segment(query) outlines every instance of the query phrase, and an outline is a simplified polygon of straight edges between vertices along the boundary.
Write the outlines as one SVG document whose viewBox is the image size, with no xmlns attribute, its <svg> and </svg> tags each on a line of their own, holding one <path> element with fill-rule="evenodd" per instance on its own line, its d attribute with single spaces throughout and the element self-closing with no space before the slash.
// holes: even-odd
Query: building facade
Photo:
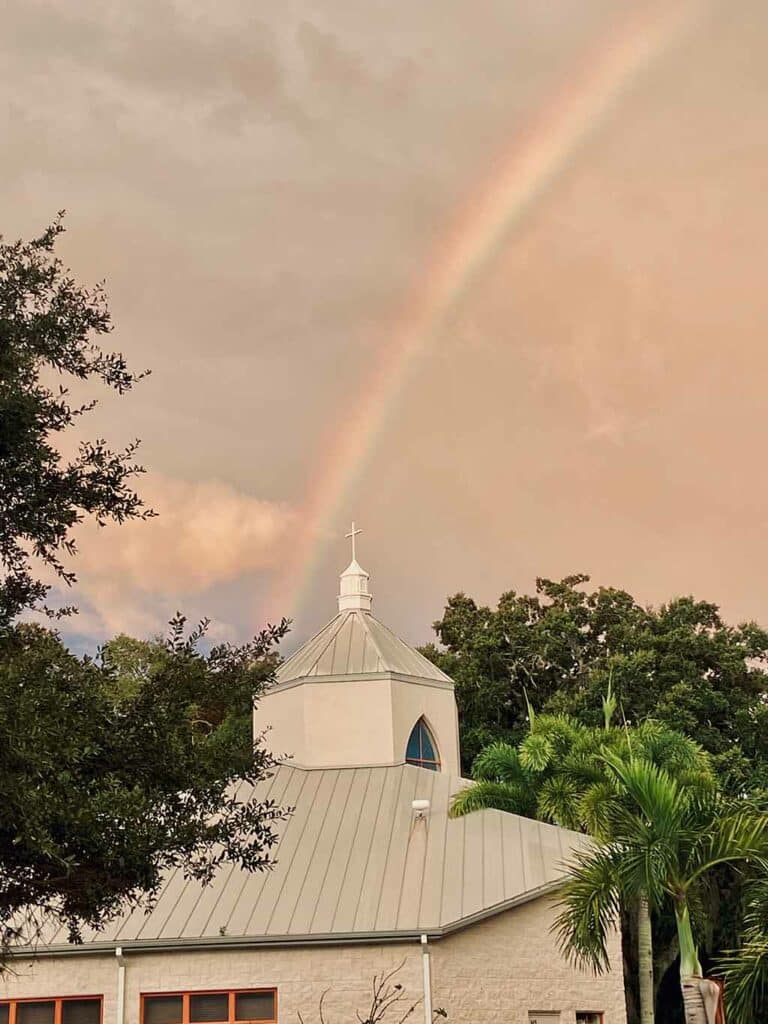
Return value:
<svg viewBox="0 0 768 1024">
<path fill-rule="evenodd" d="M 403 985 L 400 1011 L 384 1019 L 395 1023 L 414 1002 L 413 1022 L 429 1021 L 440 1006 L 455 1024 L 626 1024 L 619 934 L 612 935 L 612 971 L 600 977 L 576 970 L 560 956 L 551 929 L 564 863 L 584 840 L 575 833 L 491 809 L 455 819 L 448 816 L 451 799 L 461 786 L 456 705 L 451 680 L 372 616 L 369 577 L 354 559 L 341 578 L 338 615 L 280 667 L 275 684 L 255 712 L 254 727 L 278 756 L 290 755 L 257 793 L 294 810 L 281 825 L 274 870 L 251 875 L 228 866 L 206 887 L 172 872 L 150 913 L 135 910 L 75 947 L 57 933 L 35 950 L 17 950 L 9 973 L 0 980 L 0 1024 L 288 1024 L 317 1022 L 321 996 L 326 1024 L 353 1024 L 370 1006 L 372 980 L 393 972 L 392 982 Z"/>
</svg>

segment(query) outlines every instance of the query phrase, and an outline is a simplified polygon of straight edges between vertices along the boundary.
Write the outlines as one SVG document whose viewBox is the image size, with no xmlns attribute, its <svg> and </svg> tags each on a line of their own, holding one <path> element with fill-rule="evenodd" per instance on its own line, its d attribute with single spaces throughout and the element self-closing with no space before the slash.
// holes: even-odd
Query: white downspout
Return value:
<svg viewBox="0 0 768 1024">
<path fill-rule="evenodd" d="M 115 951 L 118 968 L 117 985 L 116 1008 L 116 1024 L 124 1024 L 125 1012 L 125 979 L 126 967 L 122 947 L 117 947 Z"/>
<path fill-rule="evenodd" d="M 432 1024 L 433 1019 L 431 974 L 430 955 L 427 935 L 422 933 L 421 938 L 422 955 L 423 977 L 423 994 L 424 1016 L 425 1024 Z"/>
</svg>

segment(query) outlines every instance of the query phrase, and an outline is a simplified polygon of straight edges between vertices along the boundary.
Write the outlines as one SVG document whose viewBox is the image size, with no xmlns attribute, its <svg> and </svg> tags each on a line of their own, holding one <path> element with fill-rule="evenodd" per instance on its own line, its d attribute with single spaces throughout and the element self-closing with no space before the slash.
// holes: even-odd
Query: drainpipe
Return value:
<svg viewBox="0 0 768 1024">
<path fill-rule="evenodd" d="M 126 968 L 122 947 L 117 947 L 115 950 L 116 959 L 118 967 L 116 1009 L 116 1024 L 124 1024 L 125 1010 L 125 978 Z"/>
<path fill-rule="evenodd" d="M 427 935 L 422 933 L 421 938 L 422 955 L 423 977 L 423 994 L 424 1016 L 425 1024 L 432 1024 L 433 1019 L 431 975 L 430 955 Z"/>
</svg>

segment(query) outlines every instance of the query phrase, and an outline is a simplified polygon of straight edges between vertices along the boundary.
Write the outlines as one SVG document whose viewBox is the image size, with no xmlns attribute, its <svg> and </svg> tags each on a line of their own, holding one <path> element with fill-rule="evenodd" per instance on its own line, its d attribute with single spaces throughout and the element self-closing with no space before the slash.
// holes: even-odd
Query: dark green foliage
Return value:
<svg viewBox="0 0 768 1024">
<path fill-rule="evenodd" d="M 721 959 L 720 970 L 725 975 L 729 1024 L 751 1024 L 768 1019 L 768 875 L 753 880 L 746 890 L 745 899 L 744 929 L 738 948 L 731 950 Z"/>
<path fill-rule="evenodd" d="M 534 708 L 570 714 L 589 725 L 602 725 L 601 701 L 610 682 L 621 714 L 634 723 L 650 717 L 687 734 L 711 753 L 728 789 L 766 787 L 768 756 L 768 633 L 752 623 L 734 627 L 724 623 L 715 605 L 685 597 L 658 608 L 644 608 L 626 592 L 609 588 L 583 589 L 589 578 L 580 574 L 555 582 L 539 578 L 534 597 L 509 592 L 501 596 L 496 610 L 481 606 L 462 593 L 451 598 L 435 627 L 442 649 L 430 646 L 422 650 L 455 680 L 461 719 L 462 751 L 466 768 L 483 747 L 497 740 L 520 741 L 526 728 L 526 693 Z"/>
<path fill-rule="evenodd" d="M 638 725 L 650 719 L 687 734 L 709 753 L 716 778 L 726 794 L 741 797 L 748 793 L 752 809 L 766 809 L 768 794 L 768 633 L 751 622 L 734 628 L 725 623 L 715 605 L 685 597 L 656 608 L 644 608 L 629 593 L 611 588 L 586 589 L 588 576 L 570 576 L 558 582 L 538 579 L 535 596 L 503 594 L 496 609 L 481 606 L 463 593 L 452 597 L 435 629 L 442 646 L 431 645 L 422 651 L 456 680 L 464 767 L 468 770 L 481 750 L 497 742 L 518 745 L 528 732 L 529 706 L 556 715 L 568 714 L 593 729 L 605 724 L 603 699 L 610 685 L 616 704 L 614 720 Z M 518 799 L 517 811 L 558 820 L 554 807 L 569 808 L 568 780 L 560 779 L 541 790 L 530 785 L 531 760 L 500 785 L 499 776 L 483 771 L 490 751 L 475 764 L 478 787 L 463 799 L 512 809 Z M 742 924 L 743 871 L 726 864 L 714 868 L 706 914 L 693 905 L 703 946 L 711 956 L 738 943 Z M 657 982 L 671 961 L 668 952 L 676 931 L 669 913 L 654 914 L 654 932 L 659 956 Z M 597 789 L 583 803 L 583 813 L 605 810 Z M 527 756 L 533 759 L 539 754 L 534 744 Z M 665 764 L 663 752 L 653 759 Z"/>
<path fill-rule="evenodd" d="M 151 515 L 129 484 L 141 468 L 133 463 L 136 443 L 115 454 L 100 440 L 80 444 L 79 454 L 69 461 L 59 455 L 60 435 L 94 404 L 70 404 L 66 389 L 49 384 L 57 374 L 76 384 L 95 380 L 123 394 L 137 381 L 119 354 L 106 354 L 94 342 L 111 329 L 103 290 L 80 289 L 53 254 L 61 226 L 59 220 L 35 241 L 0 245 L 0 963 L 5 944 L 33 939 L 40 920 L 54 917 L 76 938 L 84 925 L 99 927 L 118 911 L 156 893 L 165 870 L 179 866 L 190 875 L 207 881 L 221 862 L 237 863 L 249 871 L 266 867 L 282 811 L 268 802 L 249 802 L 250 785 L 270 775 L 274 762 L 251 732 L 251 706 L 272 676 L 276 662 L 274 645 L 287 631 L 287 622 L 268 628 L 243 648 L 220 644 L 204 656 L 196 647 L 204 628 L 185 638 L 183 618 L 174 619 L 168 642 L 117 638 L 106 645 L 99 660 L 74 657 L 54 631 L 16 621 L 20 613 L 41 607 L 48 591 L 43 574 L 70 585 L 76 578 L 63 559 L 76 553 L 72 531 L 86 517 L 101 523 Z"/>
<path fill-rule="evenodd" d="M 748 800 L 728 798 L 715 790 L 702 793 L 682 783 L 669 772 L 642 757 L 626 761 L 606 752 L 606 765 L 615 773 L 628 800 L 613 801 L 608 809 L 610 839 L 577 853 L 569 864 L 569 877 L 558 898 L 562 910 L 555 924 L 565 952 L 577 962 L 601 972 L 609 967 L 605 941 L 610 924 L 616 920 L 621 903 L 644 895 L 655 912 L 673 909 L 677 928 L 681 978 L 703 975 L 698 951 L 702 940 L 700 921 L 705 918 L 714 882 L 713 872 L 725 862 L 757 871 L 764 880 L 768 866 L 768 816 L 752 806 Z M 754 1018 L 739 1016 L 739 1024 Z M 662 1010 L 658 1019 L 670 1019 Z"/>
<path fill-rule="evenodd" d="M 184 638 L 183 619 L 176 619 L 163 652 L 128 692 L 119 691 L 114 664 L 78 658 L 68 652 L 55 633 L 34 625 L 13 626 L 0 640 L 0 937 L 8 941 L 19 927 L 25 938 L 34 924 L 27 913 L 31 906 L 62 919 L 75 937 L 83 924 L 99 926 L 121 907 L 157 892 L 163 870 L 180 865 L 191 875 L 207 881 L 221 862 L 235 862 L 250 870 L 266 867 L 275 836 L 272 825 L 284 814 L 270 802 L 248 801 L 249 784 L 269 775 L 274 763 L 261 746 L 254 747 L 250 737 L 252 704 L 272 675 L 277 660 L 272 646 L 286 632 L 287 624 L 269 628 L 244 647 L 216 646 L 205 656 L 196 649 L 200 633 Z"/>
<path fill-rule="evenodd" d="M 134 463 L 137 441 L 120 452 L 111 451 L 102 440 L 81 443 L 77 457 L 64 461 L 55 444 L 55 437 L 68 428 L 95 403 L 70 404 L 67 388 L 46 383 L 56 375 L 83 381 L 93 377 L 119 393 L 128 392 L 139 378 L 129 371 L 121 354 L 103 352 L 93 340 L 111 331 L 110 316 L 102 288 L 84 289 L 77 285 L 54 254 L 55 241 L 63 229 L 60 218 L 38 238 L 28 242 L 0 243 L 0 510 L 0 629 L 26 608 L 41 605 L 48 590 L 33 562 L 36 558 L 67 585 L 76 578 L 61 558 L 76 551 L 71 529 L 87 515 L 102 523 L 152 515 L 129 485 L 141 468 Z"/>
<path fill-rule="evenodd" d="M 710 757 L 692 740 L 650 719 L 634 727 L 612 725 L 609 712 L 602 726 L 585 726 L 576 719 L 560 715 L 532 715 L 527 734 L 517 747 L 499 741 L 482 750 L 472 766 L 474 784 L 455 795 L 451 810 L 452 815 L 462 815 L 487 806 L 551 822 L 570 829 L 586 832 L 603 841 L 611 839 L 612 815 L 617 806 L 629 804 L 627 795 L 604 758 L 609 752 L 625 761 L 637 756 L 669 771 L 679 783 L 703 796 L 717 788 Z M 630 1011 L 638 1001 L 638 951 L 635 908 L 612 893 L 614 911 L 621 904 L 625 982 Z M 669 912 L 654 915 L 654 949 L 663 962 L 674 960 L 676 949 L 674 917 Z M 608 712 L 614 704 L 610 696 L 602 702 Z"/>
</svg>

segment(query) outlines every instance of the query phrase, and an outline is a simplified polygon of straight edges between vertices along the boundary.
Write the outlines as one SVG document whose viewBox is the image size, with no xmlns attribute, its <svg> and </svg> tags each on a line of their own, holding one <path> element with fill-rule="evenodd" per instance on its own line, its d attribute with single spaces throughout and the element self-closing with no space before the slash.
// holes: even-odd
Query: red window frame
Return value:
<svg viewBox="0 0 768 1024">
<path fill-rule="evenodd" d="M 141 993 L 140 1002 L 140 1024 L 145 1024 L 145 1003 L 147 998 L 180 996 L 182 1000 L 182 1024 L 190 1024 L 190 997 L 202 995 L 228 995 L 228 1017 L 226 1021 L 214 1022 L 209 1024 L 278 1024 L 279 1011 L 278 1006 L 278 992 L 276 987 L 261 987 L 256 988 L 186 990 L 158 991 Z M 236 996 L 244 994 L 263 994 L 268 993 L 273 995 L 274 1009 L 274 1017 L 269 1020 L 254 1020 L 237 1021 L 235 1016 L 236 1008 Z M 54 1024 L 61 1024 L 61 1021 L 55 1021 Z M 15 1024 L 15 1020 L 8 1023 Z"/>
<path fill-rule="evenodd" d="M 103 994 L 79 994 L 69 996 L 40 996 L 9 999 L 0 999 L 0 1005 L 9 1005 L 9 1019 L 8 1024 L 16 1024 L 17 1016 L 16 1009 L 19 1004 L 32 1003 L 41 1003 L 54 1002 L 54 1024 L 62 1024 L 62 1003 L 73 1001 L 99 1001 L 99 1022 L 103 1024 L 104 1006 Z"/>
</svg>

